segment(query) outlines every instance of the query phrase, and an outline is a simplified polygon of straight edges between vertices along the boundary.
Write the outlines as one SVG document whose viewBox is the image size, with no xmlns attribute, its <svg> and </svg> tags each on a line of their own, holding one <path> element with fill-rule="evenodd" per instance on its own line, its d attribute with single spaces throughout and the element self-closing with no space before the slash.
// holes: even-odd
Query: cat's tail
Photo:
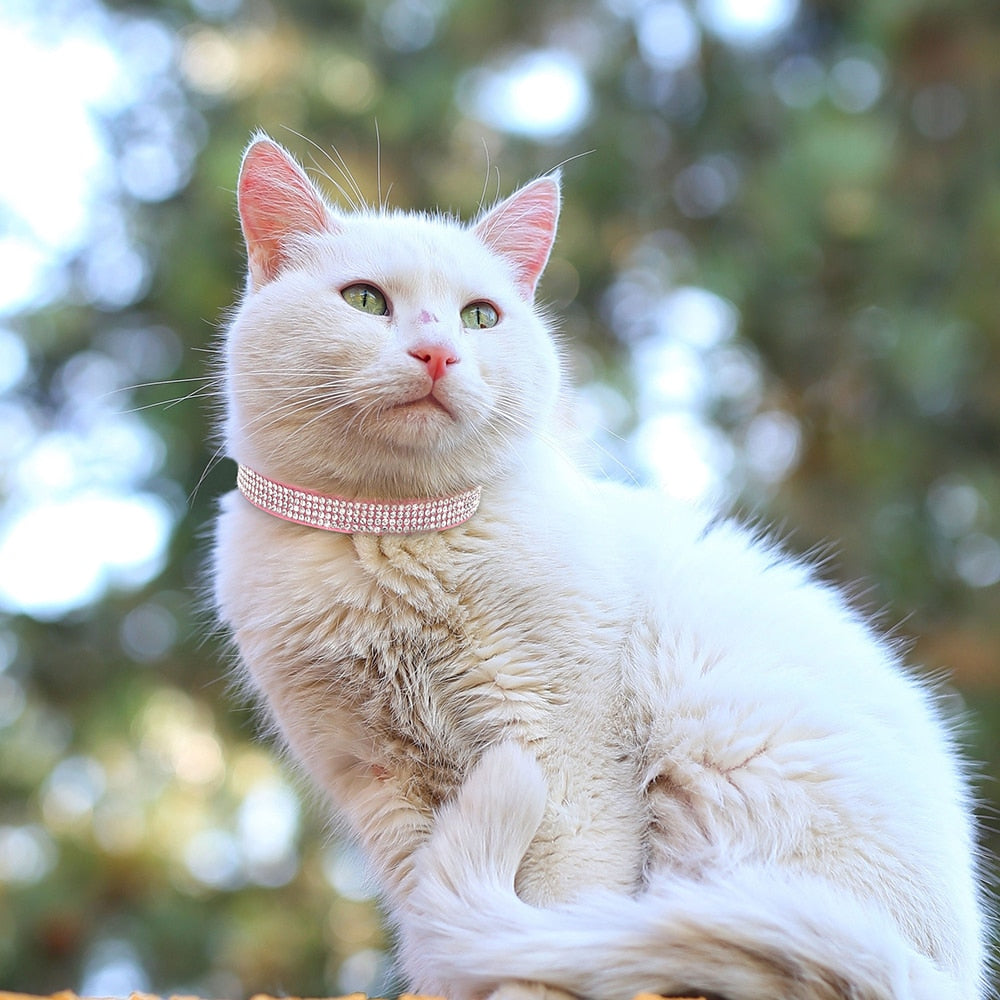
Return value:
<svg viewBox="0 0 1000 1000">
<path fill-rule="evenodd" d="M 821 881 L 791 878 L 778 884 L 760 871 L 736 868 L 717 878 L 670 878 L 636 898 L 604 892 L 557 907 L 543 909 L 526 904 L 514 892 L 514 877 L 539 825 L 546 800 L 546 782 L 535 760 L 517 746 L 503 745 L 488 751 L 453 803 L 442 810 L 433 835 L 417 857 L 416 888 L 407 903 L 401 930 L 401 960 L 416 990 L 453 997 L 484 996 L 504 981 L 529 981 L 600 1000 L 626 1000 L 646 991 L 667 995 L 706 995 L 742 1000 L 958 1000 L 960 991 L 953 980 L 907 943 L 888 920 Z"/>
</svg>

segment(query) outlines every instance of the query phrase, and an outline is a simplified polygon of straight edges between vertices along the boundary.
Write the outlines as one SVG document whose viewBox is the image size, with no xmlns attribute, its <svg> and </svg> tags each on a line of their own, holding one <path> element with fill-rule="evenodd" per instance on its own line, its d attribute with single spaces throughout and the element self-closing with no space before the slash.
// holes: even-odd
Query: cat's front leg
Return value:
<svg viewBox="0 0 1000 1000">
<path fill-rule="evenodd" d="M 537 982 L 531 982 L 511 981 L 500 985 L 489 994 L 486 1000 L 576 1000 L 575 995 Z"/>
<path fill-rule="evenodd" d="M 503 931 L 504 921 L 482 912 L 481 884 L 503 885 L 515 901 L 514 883 L 518 868 L 542 820 L 548 793 L 547 780 L 534 757 L 515 743 L 504 743 L 488 749 L 452 799 L 438 810 L 430 838 L 413 856 L 412 889 L 395 915 L 399 922 L 401 964 L 415 990 L 448 996 L 454 1000 L 481 1000 L 489 995 L 497 1000 L 565 1000 L 566 995 L 556 990 L 550 998 L 544 986 L 527 982 L 504 982 L 504 975 L 485 981 L 479 977 L 479 943 Z"/>
<path fill-rule="evenodd" d="M 338 780 L 329 783 L 337 810 L 347 819 L 350 829 L 361 845 L 371 870 L 392 912 L 404 905 L 415 885 L 414 858 L 432 831 L 434 814 L 432 802 L 423 791 L 422 786 L 383 763 L 357 760 Z"/>
</svg>

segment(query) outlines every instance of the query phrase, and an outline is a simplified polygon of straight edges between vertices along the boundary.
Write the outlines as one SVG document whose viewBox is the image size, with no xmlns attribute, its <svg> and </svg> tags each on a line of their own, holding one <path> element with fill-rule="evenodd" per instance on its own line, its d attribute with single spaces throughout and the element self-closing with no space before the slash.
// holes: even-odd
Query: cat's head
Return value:
<svg viewBox="0 0 1000 1000">
<path fill-rule="evenodd" d="M 559 181 L 547 176 L 523 187 L 468 226 L 443 216 L 373 211 L 342 213 L 332 208 L 289 154 L 266 136 L 256 138 L 245 155 L 239 179 L 239 213 L 248 253 L 248 287 L 230 326 L 226 343 L 227 443 L 231 456 L 269 476 L 309 488 L 383 500 L 452 493 L 489 481 L 517 460 L 518 448 L 549 419 L 559 391 L 560 368 L 553 340 L 532 299 L 554 239 L 559 206 Z"/>
</svg>

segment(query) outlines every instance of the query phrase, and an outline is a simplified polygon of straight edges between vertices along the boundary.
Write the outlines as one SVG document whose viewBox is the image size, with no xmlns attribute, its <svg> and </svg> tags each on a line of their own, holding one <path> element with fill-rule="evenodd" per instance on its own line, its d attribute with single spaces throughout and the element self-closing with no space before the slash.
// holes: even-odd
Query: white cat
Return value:
<svg viewBox="0 0 1000 1000">
<path fill-rule="evenodd" d="M 972 1000 L 983 995 L 983 933 L 967 787 L 951 739 L 927 690 L 901 668 L 894 650 L 808 569 L 732 523 L 649 492 L 593 481 L 574 464 L 565 382 L 556 345 L 532 298 L 555 236 L 560 186 L 552 176 L 530 183 L 467 226 L 441 215 L 333 211 L 284 149 L 260 135 L 245 154 L 238 203 L 249 256 L 249 285 L 227 332 L 227 449 L 240 465 L 240 488 L 222 501 L 215 563 L 219 614 L 232 629 L 249 684 L 264 702 L 280 736 L 363 844 L 401 934 L 403 967 L 411 988 L 459 1000 L 557 991 L 624 1000 L 640 991 L 705 993 L 737 1000 Z"/>
</svg>

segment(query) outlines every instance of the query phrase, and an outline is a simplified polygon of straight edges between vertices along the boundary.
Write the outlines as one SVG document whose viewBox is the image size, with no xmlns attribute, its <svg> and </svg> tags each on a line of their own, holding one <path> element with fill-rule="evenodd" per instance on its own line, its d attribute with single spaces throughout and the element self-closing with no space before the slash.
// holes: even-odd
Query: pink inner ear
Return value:
<svg viewBox="0 0 1000 1000">
<path fill-rule="evenodd" d="M 509 260 L 515 267 L 518 286 L 524 298 L 529 299 L 533 296 L 538 280 L 546 264 L 554 241 L 559 211 L 560 193 L 558 180 L 553 177 L 545 177 L 528 184 L 489 211 L 477 224 L 474 231 L 486 245 Z"/>
<path fill-rule="evenodd" d="M 288 237 L 298 233 L 321 231 L 329 227 L 326 205 L 304 172 L 283 148 L 268 138 L 255 140 L 244 156 L 238 187 L 238 201 L 241 224 L 248 251 L 248 263 L 252 285 L 257 288 L 274 279 L 286 259 L 286 245 Z"/>
</svg>

